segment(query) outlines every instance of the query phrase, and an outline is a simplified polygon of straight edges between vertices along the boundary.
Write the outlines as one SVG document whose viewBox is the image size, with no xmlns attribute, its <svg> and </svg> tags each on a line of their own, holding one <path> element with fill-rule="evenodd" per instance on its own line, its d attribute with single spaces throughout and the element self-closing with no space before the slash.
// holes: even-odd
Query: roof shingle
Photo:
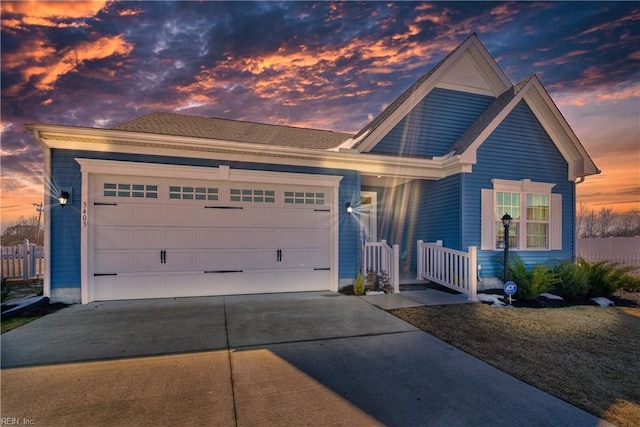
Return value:
<svg viewBox="0 0 640 427">
<path fill-rule="evenodd" d="M 161 112 L 154 112 L 112 128 L 117 130 L 211 139 L 290 147 L 325 150 L 336 147 L 354 135 L 350 134 L 330 131 L 259 123 L 207 117 Z"/>
</svg>

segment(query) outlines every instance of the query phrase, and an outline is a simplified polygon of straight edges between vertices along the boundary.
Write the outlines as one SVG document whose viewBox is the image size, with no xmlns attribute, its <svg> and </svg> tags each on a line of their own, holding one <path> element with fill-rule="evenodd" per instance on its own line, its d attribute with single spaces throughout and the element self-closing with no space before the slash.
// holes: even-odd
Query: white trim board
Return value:
<svg viewBox="0 0 640 427">
<path fill-rule="evenodd" d="M 331 230 L 331 277 L 329 285 L 329 289 L 334 292 L 338 292 L 339 282 L 339 214 L 340 210 L 339 193 L 339 185 L 344 176 L 321 175 L 297 173 L 274 172 L 233 169 L 228 166 L 212 167 L 205 167 L 161 164 L 76 158 L 75 160 L 81 165 L 82 183 L 81 207 L 87 206 L 88 212 L 88 226 L 81 221 L 81 296 L 83 305 L 94 300 L 93 291 L 94 285 L 92 264 L 94 248 L 92 228 L 93 222 L 91 218 L 94 196 L 90 190 L 95 175 L 113 175 L 151 177 L 165 177 L 170 176 L 175 178 L 243 182 L 321 186 L 332 188 L 333 206 L 330 207 L 332 211 Z"/>
</svg>

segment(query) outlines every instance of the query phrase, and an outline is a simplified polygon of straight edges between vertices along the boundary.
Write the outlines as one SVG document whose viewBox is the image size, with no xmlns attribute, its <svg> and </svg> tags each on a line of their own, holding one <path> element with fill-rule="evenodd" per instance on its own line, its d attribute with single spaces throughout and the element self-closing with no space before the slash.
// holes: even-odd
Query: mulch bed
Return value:
<svg viewBox="0 0 640 427">
<path fill-rule="evenodd" d="M 515 297 L 512 304 L 514 307 L 535 308 L 563 308 L 575 306 L 599 306 L 589 298 L 565 298 L 561 300 L 548 299 L 544 297 L 539 297 L 533 300 L 519 300 Z M 615 307 L 640 308 L 640 292 L 634 292 L 618 291 L 607 298 L 613 302 Z M 484 293 L 500 295 L 503 294 L 501 290 L 484 291 Z"/>
</svg>

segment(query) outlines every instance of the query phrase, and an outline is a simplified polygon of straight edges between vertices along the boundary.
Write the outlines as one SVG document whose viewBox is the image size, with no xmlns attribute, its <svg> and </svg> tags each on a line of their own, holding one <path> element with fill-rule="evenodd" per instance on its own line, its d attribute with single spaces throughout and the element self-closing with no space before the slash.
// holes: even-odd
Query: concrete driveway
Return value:
<svg viewBox="0 0 640 427">
<path fill-rule="evenodd" d="M 66 308 L 1 336 L 2 376 L 1 416 L 40 426 L 112 425 L 265 426 L 383 425 L 402 426 L 527 426 L 604 425 L 597 418 L 513 378 L 398 319 L 361 298 L 321 292 L 93 303 Z"/>
</svg>

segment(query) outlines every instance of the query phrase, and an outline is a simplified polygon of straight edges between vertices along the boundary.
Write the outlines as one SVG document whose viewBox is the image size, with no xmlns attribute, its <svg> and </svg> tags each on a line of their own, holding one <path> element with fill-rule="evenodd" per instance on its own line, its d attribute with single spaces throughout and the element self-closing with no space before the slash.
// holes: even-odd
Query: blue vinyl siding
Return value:
<svg viewBox="0 0 640 427">
<path fill-rule="evenodd" d="M 411 271 L 416 271 L 416 240 L 430 241 L 442 240 L 447 248 L 460 249 L 461 239 L 460 223 L 461 219 L 461 175 L 454 175 L 438 181 L 417 180 L 392 188 L 362 188 L 366 191 L 376 191 L 379 197 L 378 218 L 378 234 L 379 240 L 384 239 L 391 243 L 399 243 L 401 253 L 405 253 L 409 259 Z"/>
<path fill-rule="evenodd" d="M 51 163 L 52 174 L 51 181 L 51 197 L 47 204 L 50 208 L 49 214 L 50 218 L 50 232 L 51 250 L 49 262 L 51 275 L 50 280 L 51 288 L 80 288 L 80 235 L 81 231 L 80 222 L 81 216 L 80 212 L 81 184 L 80 166 L 71 158 L 70 162 L 66 156 L 57 155 L 56 150 L 52 150 Z M 57 196 L 62 188 L 71 188 L 71 199 L 68 205 L 63 208 L 58 203 Z"/>
<path fill-rule="evenodd" d="M 425 182 L 424 198 L 425 198 L 428 215 L 426 219 L 425 232 L 423 236 L 416 236 L 417 239 L 432 242 L 438 240 L 442 240 L 445 247 L 460 250 L 461 248 L 461 193 L 461 175 L 457 174 L 438 181 L 429 181 Z"/>
<path fill-rule="evenodd" d="M 464 225 L 462 243 L 463 250 L 472 245 L 480 248 L 481 238 L 481 189 L 493 189 L 491 179 L 519 180 L 530 179 L 536 182 L 555 183 L 552 193 L 562 193 L 562 250 L 546 251 L 514 251 L 528 265 L 547 262 L 554 259 L 570 259 L 574 253 L 575 183 L 568 180 L 568 165 L 550 138 L 526 103 L 522 101 L 516 107 L 480 147 L 477 152 L 477 164 L 473 166 L 473 173 L 461 176 L 465 195 L 462 200 L 462 221 Z M 502 251 L 479 250 L 479 262 L 482 266 L 481 277 L 495 277 L 499 275 L 495 273 L 495 258 L 502 255 Z"/>
<path fill-rule="evenodd" d="M 339 211 L 339 279 L 354 278 L 357 273 L 360 253 L 358 249 L 358 230 L 357 223 L 348 219 L 344 208 L 346 201 L 359 200 L 360 184 L 360 174 L 355 171 L 332 169 L 297 167 L 293 166 L 224 161 L 190 158 L 178 158 L 158 156 L 51 149 L 51 171 L 52 193 L 56 194 L 61 187 L 73 187 L 72 202 L 62 210 L 55 198 L 50 199 L 51 235 L 51 289 L 58 288 L 80 287 L 80 283 L 81 179 L 80 165 L 73 159 L 82 158 L 196 166 L 216 167 L 222 164 L 239 169 L 331 175 L 343 176 L 339 189 L 339 199 L 336 203 L 336 207 Z"/>
<path fill-rule="evenodd" d="M 439 88 L 435 88 L 372 149 L 371 153 L 392 154 L 416 157 L 436 157 L 445 155 L 452 146 L 465 131 L 495 99 L 490 96 L 467 93 Z"/>
</svg>

